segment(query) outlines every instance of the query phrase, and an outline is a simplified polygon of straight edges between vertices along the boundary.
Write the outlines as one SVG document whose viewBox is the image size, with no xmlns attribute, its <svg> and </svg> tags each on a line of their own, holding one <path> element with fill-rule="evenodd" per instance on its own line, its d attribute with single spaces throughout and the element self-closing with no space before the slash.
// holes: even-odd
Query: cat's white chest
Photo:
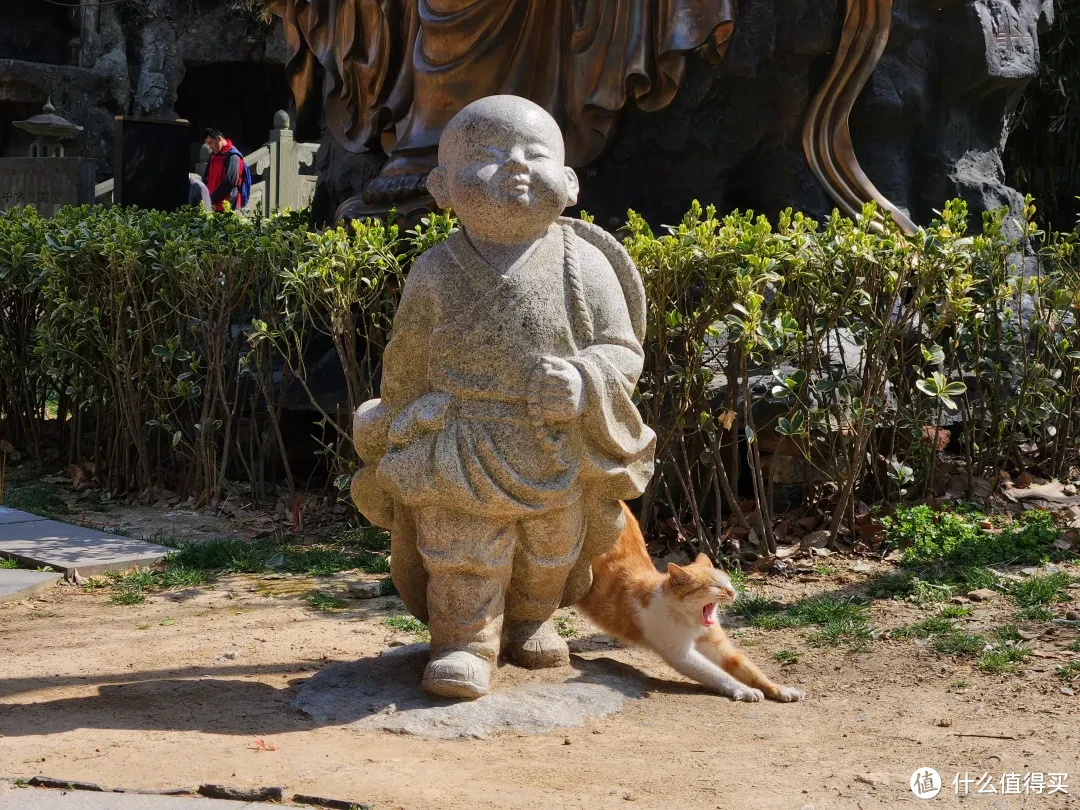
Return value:
<svg viewBox="0 0 1080 810">
<path fill-rule="evenodd" d="M 684 650 L 690 648 L 704 633 L 706 628 L 688 624 L 682 616 L 672 609 L 662 590 L 658 588 L 647 606 L 638 604 L 637 609 L 640 626 L 647 645 L 658 652 Z"/>
</svg>

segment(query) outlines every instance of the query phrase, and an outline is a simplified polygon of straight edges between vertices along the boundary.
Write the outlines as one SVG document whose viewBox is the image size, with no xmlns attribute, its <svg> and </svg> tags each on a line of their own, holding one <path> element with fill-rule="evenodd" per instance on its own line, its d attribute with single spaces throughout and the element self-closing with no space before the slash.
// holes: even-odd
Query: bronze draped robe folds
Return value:
<svg viewBox="0 0 1080 810">
<path fill-rule="evenodd" d="M 685 55 L 703 46 L 718 50 L 728 41 L 735 17 L 735 0 L 272 0 L 268 6 L 284 19 L 288 50 L 287 72 L 298 108 L 298 138 L 310 138 L 321 105 L 332 136 L 351 152 L 385 148 L 393 157 L 391 173 L 425 172 L 434 165 L 434 152 L 445 123 L 468 102 L 494 94 L 518 94 L 539 104 L 555 117 L 565 134 L 568 165 L 581 166 L 595 159 L 605 147 L 619 112 L 630 98 L 645 110 L 660 109 L 672 101 L 685 72 Z M 318 88 L 318 64 L 323 68 L 322 86 Z"/>
</svg>

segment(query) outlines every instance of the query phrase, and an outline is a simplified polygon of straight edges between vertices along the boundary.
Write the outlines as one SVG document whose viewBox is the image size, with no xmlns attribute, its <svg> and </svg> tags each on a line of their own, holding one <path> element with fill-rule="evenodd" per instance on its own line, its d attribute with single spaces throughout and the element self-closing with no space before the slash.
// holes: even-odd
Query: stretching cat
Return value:
<svg viewBox="0 0 1080 810">
<path fill-rule="evenodd" d="M 646 647 L 657 653 L 676 671 L 734 700 L 757 702 L 764 697 L 783 702 L 800 701 L 806 696 L 798 689 L 777 685 L 735 648 L 718 623 L 717 603 L 732 603 L 736 594 L 726 573 L 713 567 L 709 558 L 702 554 L 689 566 L 668 565 L 667 575 L 656 572 L 637 521 L 624 503 L 627 525 L 611 551 L 592 560 L 594 584 L 578 607 L 597 627 L 626 643 Z"/>
</svg>

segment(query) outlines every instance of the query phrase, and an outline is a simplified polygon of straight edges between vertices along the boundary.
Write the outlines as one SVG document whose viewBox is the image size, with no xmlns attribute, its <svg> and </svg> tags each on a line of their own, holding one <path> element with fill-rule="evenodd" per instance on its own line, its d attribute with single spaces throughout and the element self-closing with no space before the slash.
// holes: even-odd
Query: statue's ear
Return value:
<svg viewBox="0 0 1080 810">
<path fill-rule="evenodd" d="M 437 166 L 428 173 L 426 181 L 426 185 L 428 192 L 435 200 L 440 209 L 445 209 L 450 207 L 451 203 L 447 181 L 446 170 L 441 166 Z"/>
<path fill-rule="evenodd" d="M 566 175 L 568 195 L 567 206 L 577 205 L 580 188 L 580 184 L 575 171 L 569 167 L 563 167 Z"/>
</svg>

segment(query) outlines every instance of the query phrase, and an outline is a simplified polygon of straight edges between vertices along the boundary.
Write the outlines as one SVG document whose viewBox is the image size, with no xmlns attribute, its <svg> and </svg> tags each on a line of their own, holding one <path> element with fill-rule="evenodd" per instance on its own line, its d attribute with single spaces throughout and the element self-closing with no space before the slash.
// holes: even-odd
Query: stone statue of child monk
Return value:
<svg viewBox="0 0 1080 810">
<path fill-rule="evenodd" d="M 535 668 L 568 664 L 568 651 L 550 619 L 555 609 L 581 600 L 591 585 L 590 559 L 611 547 L 623 527 L 618 500 L 639 497 L 651 475 L 655 438 L 630 399 L 643 365 L 644 292 L 630 257 L 614 239 L 594 225 L 559 217 L 577 199 L 577 175 L 565 165 L 563 139 L 557 123 L 542 107 L 517 96 L 491 96 L 471 103 L 454 116 L 441 136 L 437 166 L 427 183 L 439 206 L 453 208 L 463 228 L 418 258 L 408 277 L 384 357 L 381 398 L 364 403 L 354 417 L 354 440 L 365 466 L 353 482 L 353 499 L 371 522 L 391 529 L 391 574 L 408 610 L 429 625 L 432 653 L 421 684 L 432 695 L 472 699 L 486 694 L 500 649 L 513 664 Z"/>
</svg>

